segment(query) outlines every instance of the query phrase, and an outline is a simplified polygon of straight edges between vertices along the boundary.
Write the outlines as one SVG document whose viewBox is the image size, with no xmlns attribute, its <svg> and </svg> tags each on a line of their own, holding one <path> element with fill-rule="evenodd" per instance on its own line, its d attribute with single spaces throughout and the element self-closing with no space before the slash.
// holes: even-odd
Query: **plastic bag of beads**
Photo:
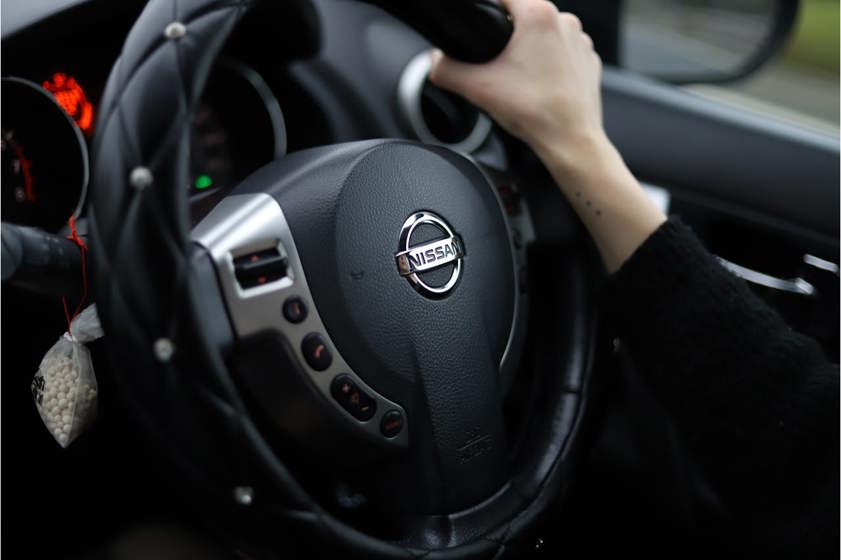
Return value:
<svg viewBox="0 0 841 560">
<path fill-rule="evenodd" d="M 85 344 L 101 337 L 103 333 L 94 304 L 82 311 L 71 323 L 70 331 L 62 336 L 45 355 L 32 382 L 32 392 L 36 407 L 45 425 L 60 446 L 67 447 L 91 424 L 96 415 L 97 405 L 97 384 L 90 354 Z"/>
</svg>

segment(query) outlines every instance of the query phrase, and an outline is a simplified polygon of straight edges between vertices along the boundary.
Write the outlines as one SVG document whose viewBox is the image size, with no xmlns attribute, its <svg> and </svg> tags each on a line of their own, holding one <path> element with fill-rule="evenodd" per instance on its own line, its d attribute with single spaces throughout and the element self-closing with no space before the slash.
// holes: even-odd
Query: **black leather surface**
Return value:
<svg viewBox="0 0 841 560">
<path fill-rule="evenodd" d="M 208 327 L 221 317 L 206 304 L 206 292 L 196 289 L 207 277 L 193 260 L 202 260 L 189 241 L 186 191 L 189 119 L 210 67 L 226 37 L 248 7 L 248 2 L 193 0 L 151 0 L 131 32 L 104 91 L 93 157 L 94 169 L 91 191 L 90 248 L 96 276 L 97 299 L 115 375 L 124 392 L 126 408 L 169 453 L 187 482 L 229 504 L 234 486 L 255 484 L 254 510 L 260 511 L 267 532 L 277 523 L 299 526 L 362 557 L 415 558 L 463 558 L 496 556 L 544 510 L 564 480 L 584 404 L 575 393 L 564 393 L 565 375 L 546 378 L 536 399 L 535 416 L 527 446 L 531 453 L 522 454 L 512 483 L 494 497 L 469 512 L 446 516 L 420 517 L 409 523 L 401 539 L 383 540 L 369 536 L 327 512 L 293 476 L 257 428 L 229 374 L 219 344 L 220 330 Z M 134 188 L 128 179 L 138 166 L 149 168 L 154 179 L 145 189 Z M 175 351 L 170 360 L 156 359 L 153 349 L 161 338 L 172 340 Z M 186 25 L 186 35 L 178 40 L 164 38 L 164 28 L 174 20 Z M 584 293 L 571 286 L 565 294 L 583 302 Z M 586 313 L 565 318 L 573 326 L 586 320 Z M 587 362 L 582 346 L 572 350 Z"/>
<path fill-rule="evenodd" d="M 507 43 L 513 31 L 513 26 L 506 12 L 496 0 L 365 0 L 370 3 L 378 5 L 409 24 L 449 55 L 461 60 L 474 63 L 486 62 L 496 57 Z"/>
</svg>

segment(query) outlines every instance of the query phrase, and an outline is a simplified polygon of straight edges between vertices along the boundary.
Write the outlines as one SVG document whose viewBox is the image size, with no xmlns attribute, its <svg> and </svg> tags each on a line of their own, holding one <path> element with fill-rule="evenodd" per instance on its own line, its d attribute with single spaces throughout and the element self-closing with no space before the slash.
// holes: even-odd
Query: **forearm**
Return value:
<svg viewBox="0 0 841 560">
<path fill-rule="evenodd" d="M 650 199 L 628 169 L 618 152 L 601 130 L 584 136 L 571 149 L 569 142 L 565 146 L 549 143 L 545 146 L 536 148 L 536 152 L 547 168 L 593 238 L 608 272 L 614 273 L 648 237 L 667 219 Z"/>
<path fill-rule="evenodd" d="M 738 279 L 722 268 L 687 227 L 674 220 L 659 227 L 608 281 L 604 289 L 605 303 L 626 349 L 658 399 L 669 412 L 689 446 L 733 512 L 749 517 L 768 507 L 786 507 L 794 497 L 783 493 L 785 479 L 819 477 L 827 472 L 825 462 L 831 453 L 835 453 L 833 472 L 837 475 L 838 407 L 838 370 L 830 365 L 815 342 L 790 330 L 782 318 Z"/>
</svg>

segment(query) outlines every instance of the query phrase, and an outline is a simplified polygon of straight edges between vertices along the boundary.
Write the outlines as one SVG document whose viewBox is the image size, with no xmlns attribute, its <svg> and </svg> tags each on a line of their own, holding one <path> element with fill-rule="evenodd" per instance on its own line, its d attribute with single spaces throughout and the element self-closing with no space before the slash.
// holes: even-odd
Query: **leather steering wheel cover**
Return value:
<svg viewBox="0 0 841 560">
<path fill-rule="evenodd" d="M 252 3 L 245 1 L 191 0 L 151 0 L 130 32 L 103 94 L 93 154 L 94 169 L 90 211 L 90 244 L 99 313 L 107 336 L 111 368 L 129 406 L 142 425 L 164 446 L 182 471 L 200 487 L 230 502 L 234 486 L 251 484 L 257 471 L 284 493 L 284 504 L 261 504 L 259 496 L 252 507 L 265 507 L 280 522 L 299 523 L 362 555 L 390 558 L 459 558 L 496 556 L 545 509 L 563 480 L 584 409 L 580 385 L 571 391 L 566 384 L 591 362 L 585 344 L 569 347 L 581 354 L 543 388 L 534 432 L 522 446 L 510 486 L 519 498 L 516 517 L 476 527 L 465 544 L 435 549 L 387 542 L 362 533 L 324 510 L 289 472 L 250 417 L 219 350 L 211 344 L 200 294 L 195 290 L 194 253 L 189 234 L 187 185 L 190 117 L 215 59 L 228 36 Z M 153 349 L 163 338 L 175 344 L 171 359 L 161 359 Z M 136 180 L 140 167 L 150 171 L 152 183 Z M 171 26 L 175 21 L 183 25 L 184 35 Z M 579 308 L 580 315 L 575 320 L 586 321 L 586 313 Z"/>
</svg>

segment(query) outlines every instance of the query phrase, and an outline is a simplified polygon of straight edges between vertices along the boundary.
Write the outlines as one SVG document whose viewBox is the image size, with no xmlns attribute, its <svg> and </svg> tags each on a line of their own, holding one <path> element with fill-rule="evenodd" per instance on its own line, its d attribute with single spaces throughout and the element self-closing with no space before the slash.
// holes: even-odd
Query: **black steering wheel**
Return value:
<svg viewBox="0 0 841 560">
<path fill-rule="evenodd" d="M 365 557 L 483 557 L 498 554 L 542 513 L 567 481 L 582 419 L 592 351 L 591 322 L 581 263 L 571 256 L 540 267 L 525 267 L 531 224 L 526 200 L 513 192 L 510 178 L 445 148 L 390 138 L 326 146 L 294 153 L 265 166 L 234 189 L 190 231 L 187 190 L 190 118 L 211 67 L 227 37 L 251 6 L 250 1 L 152 0 L 134 25 L 106 86 L 95 145 L 90 218 L 90 252 L 95 264 L 98 303 L 114 371 L 131 411 L 201 491 L 264 522 L 302 525 Z M 324 503 L 311 464 L 353 482 L 375 506 L 378 522 L 364 529 L 349 511 Z M 531 316 L 556 324 L 555 331 L 528 333 L 529 287 L 542 286 L 551 294 Z M 513 375 L 526 368 L 530 381 L 519 406 L 509 405 Z"/>
</svg>

